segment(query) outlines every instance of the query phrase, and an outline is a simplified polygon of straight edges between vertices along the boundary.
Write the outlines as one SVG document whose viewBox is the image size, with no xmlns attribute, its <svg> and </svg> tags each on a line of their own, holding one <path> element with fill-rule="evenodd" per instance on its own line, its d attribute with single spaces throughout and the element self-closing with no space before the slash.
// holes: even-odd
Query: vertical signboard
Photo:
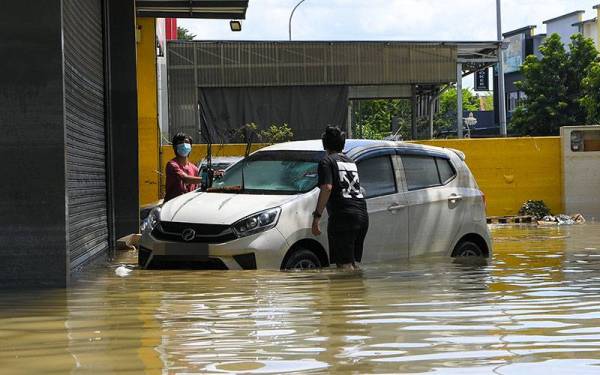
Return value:
<svg viewBox="0 0 600 375">
<path fill-rule="evenodd" d="M 489 81 L 489 69 L 488 68 L 481 70 L 477 71 L 474 75 L 475 79 L 474 86 L 475 91 L 489 91 L 490 86 Z"/>
</svg>

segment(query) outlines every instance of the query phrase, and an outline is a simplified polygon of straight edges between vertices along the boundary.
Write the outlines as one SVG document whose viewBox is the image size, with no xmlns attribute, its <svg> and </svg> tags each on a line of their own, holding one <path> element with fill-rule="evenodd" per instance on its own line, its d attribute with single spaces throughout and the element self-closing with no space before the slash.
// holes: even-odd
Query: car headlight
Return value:
<svg viewBox="0 0 600 375">
<path fill-rule="evenodd" d="M 146 230 L 147 229 L 152 230 L 157 226 L 160 224 L 160 207 L 154 207 L 156 208 L 152 209 L 148 216 L 143 222 L 141 226 L 141 230 L 142 232 Z"/>
<path fill-rule="evenodd" d="M 237 236 L 240 237 L 248 236 L 253 234 L 267 230 L 276 226 L 282 209 L 278 207 L 256 213 L 240 220 L 233 224 L 232 228 Z"/>
</svg>

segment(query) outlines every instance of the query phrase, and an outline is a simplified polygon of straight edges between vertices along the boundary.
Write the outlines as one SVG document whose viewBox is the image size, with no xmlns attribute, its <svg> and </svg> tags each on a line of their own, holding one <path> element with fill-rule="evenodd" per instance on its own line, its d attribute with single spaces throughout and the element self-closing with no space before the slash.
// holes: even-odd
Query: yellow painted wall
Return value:
<svg viewBox="0 0 600 375">
<path fill-rule="evenodd" d="M 138 133 L 139 161 L 139 193 L 140 205 L 156 201 L 159 194 L 160 185 L 159 164 L 159 157 L 160 145 L 157 102 L 156 44 L 156 27 L 154 18 L 138 17 L 136 21 L 137 27 L 137 82 L 138 104 Z"/>
<path fill-rule="evenodd" d="M 547 204 L 553 213 L 562 213 L 564 209 L 562 199 L 562 170 L 560 137 L 526 137 L 524 138 L 466 139 L 458 140 L 431 140 L 417 142 L 424 144 L 457 149 L 465 153 L 467 164 L 474 175 L 480 188 L 486 194 L 487 216 L 516 215 L 522 203 L 529 199 L 542 200 Z"/>
<path fill-rule="evenodd" d="M 562 196 L 562 171 L 560 137 L 527 137 L 520 138 L 471 139 L 455 140 L 430 140 L 416 142 L 423 144 L 457 149 L 465 153 L 467 164 L 473 173 L 479 186 L 487 197 L 487 216 L 516 215 L 522 203 L 529 199 L 543 200 L 555 214 L 564 212 Z M 213 156 L 243 156 L 245 144 L 233 144 L 231 145 L 213 145 Z M 190 160 L 196 162 L 206 157 L 206 145 L 194 145 Z M 163 169 L 167 161 L 174 157 L 172 146 L 162 146 L 163 159 L 161 165 Z M 265 146 L 264 144 L 253 145 L 253 151 Z"/>
</svg>

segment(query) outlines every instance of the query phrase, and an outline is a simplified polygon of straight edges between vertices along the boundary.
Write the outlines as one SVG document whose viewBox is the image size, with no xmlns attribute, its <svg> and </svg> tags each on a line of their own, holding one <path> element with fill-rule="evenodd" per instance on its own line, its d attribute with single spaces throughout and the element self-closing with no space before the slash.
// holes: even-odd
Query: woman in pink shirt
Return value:
<svg viewBox="0 0 600 375">
<path fill-rule="evenodd" d="M 179 133 L 172 139 L 172 145 L 176 156 L 166 164 L 166 193 L 164 199 L 164 203 L 178 196 L 195 190 L 202 179 L 198 174 L 199 170 L 198 167 L 189 161 L 188 157 L 192 149 L 193 139 L 184 133 Z"/>
</svg>

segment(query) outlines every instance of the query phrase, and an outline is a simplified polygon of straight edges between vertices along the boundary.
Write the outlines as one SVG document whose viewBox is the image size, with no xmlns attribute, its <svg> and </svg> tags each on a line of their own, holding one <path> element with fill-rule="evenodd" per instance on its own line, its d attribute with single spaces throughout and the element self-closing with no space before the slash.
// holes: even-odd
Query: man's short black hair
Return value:
<svg viewBox="0 0 600 375">
<path fill-rule="evenodd" d="M 345 134 L 339 127 L 335 126 L 328 125 L 325 129 L 325 131 L 322 136 L 323 147 L 327 150 L 338 152 L 340 152 L 344 149 L 346 136 Z"/>
<path fill-rule="evenodd" d="M 193 144 L 193 140 L 192 137 L 182 132 L 179 132 L 173 137 L 172 142 L 172 146 L 174 147 L 179 144 L 183 143 L 187 140 L 190 144 Z"/>
</svg>

